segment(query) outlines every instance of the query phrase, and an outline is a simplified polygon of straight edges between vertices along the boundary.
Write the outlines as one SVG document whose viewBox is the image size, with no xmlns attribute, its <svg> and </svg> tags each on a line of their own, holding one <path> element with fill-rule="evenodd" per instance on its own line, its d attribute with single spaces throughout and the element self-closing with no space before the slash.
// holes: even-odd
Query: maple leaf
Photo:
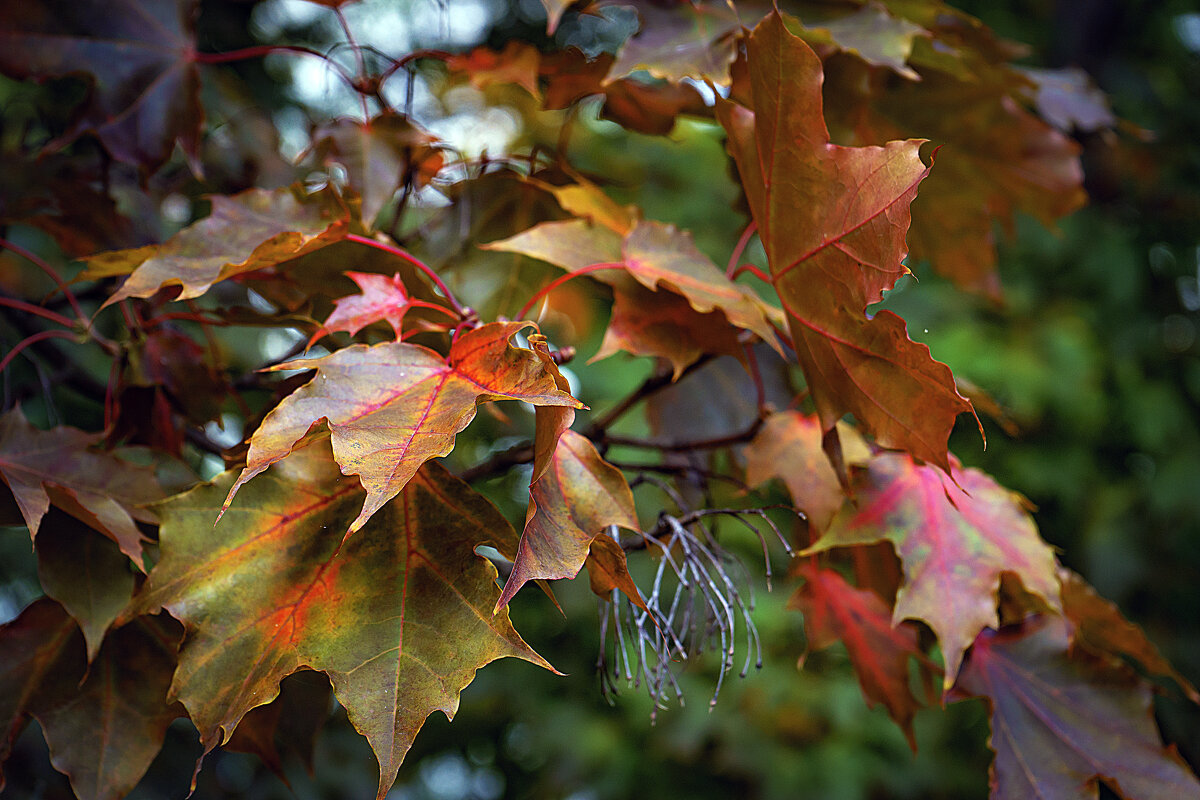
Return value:
<svg viewBox="0 0 1200 800">
<path fill-rule="evenodd" d="M 678 82 L 685 78 L 708 79 L 719 84 L 728 84 L 729 65 L 735 55 L 737 44 L 735 34 L 741 23 L 731 4 L 720 2 L 694 4 L 685 2 L 664 4 L 642 0 L 637 0 L 631 4 L 636 8 L 641 21 L 641 29 L 622 46 L 608 76 L 608 80 L 615 80 L 640 69 L 648 71 L 652 76 Z"/>
<path fill-rule="evenodd" d="M 849 14 L 810 24 L 789 25 L 789 29 L 814 47 L 825 45 L 856 55 L 868 64 L 886 67 L 910 80 L 921 80 L 920 75 L 906 64 L 918 36 L 929 37 L 930 33 L 923 28 L 901 17 L 894 16 L 880 3 L 873 0 Z M 785 14 L 784 21 L 791 21 Z"/>
<path fill-rule="evenodd" d="M 949 689 L 958 671 L 963 655 L 981 629 L 998 626 L 997 597 L 1002 572 L 1014 573 L 1025 587 L 1055 609 L 1060 609 L 1060 589 L 1053 550 L 1041 540 L 1020 496 L 1005 489 L 979 470 L 955 468 L 953 482 L 941 471 L 898 453 L 883 453 L 872 458 L 866 467 L 851 471 L 856 507 L 846 507 L 834 518 L 826 533 L 804 553 L 820 552 L 835 547 L 890 541 L 901 559 L 905 579 L 896 596 L 894 621 L 914 618 L 928 623 L 940 641 L 946 668 L 945 686 Z"/>
<path fill-rule="evenodd" d="M 154 172 L 168 159 L 177 141 L 188 156 L 196 158 L 203 120 L 193 35 L 196 0 L 82 0 L 66 2 L 0 4 L 0 71 L 16 77 L 48 78 L 83 73 L 90 78 L 91 91 L 71 128 L 52 145 L 61 148 L 84 132 L 94 132 L 114 159 Z"/>
<path fill-rule="evenodd" d="M 568 430 L 564 432 L 544 474 L 532 483 L 525 527 L 522 533 L 511 573 L 497 603 L 498 608 L 503 607 L 527 581 L 539 579 L 573 578 L 584 565 L 593 542 L 611 524 L 635 531 L 639 529 L 631 491 L 622 473 L 603 459 L 586 437 Z"/>
<path fill-rule="evenodd" d="M 650 291 L 634 280 L 614 281 L 612 314 L 599 349 L 589 362 L 602 359 L 621 351 L 640 356 L 663 357 L 671 364 L 676 379 L 704 354 L 731 355 L 742 359 L 742 350 L 737 331 L 720 310 L 704 314 L 697 312 L 685 297 L 668 290 Z"/>
<path fill-rule="evenodd" d="M 310 670 L 300 670 L 283 679 L 280 684 L 280 693 L 271 703 L 254 708 L 245 715 L 223 748 L 228 751 L 251 753 L 260 757 L 265 765 L 286 784 L 290 784 L 283 766 L 284 754 L 294 752 L 312 775 L 313 771 L 316 737 L 331 712 L 332 687 L 326 675 Z"/>
<path fill-rule="evenodd" d="M 272 370 L 316 369 L 316 376 L 274 408 L 251 438 L 246 467 L 230 490 L 223 507 L 227 510 L 239 488 L 273 463 L 285 457 L 315 423 L 326 420 L 331 430 L 335 457 L 346 474 L 359 476 L 368 495 L 361 512 L 346 532 L 355 533 L 382 505 L 397 495 L 423 462 L 450 453 L 456 436 L 474 418 L 479 401 L 514 399 L 540 405 L 583 407 L 577 400 L 558 388 L 542 360 L 532 351 L 510 345 L 511 337 L 531 322 L 489 323 L 464 334 L 453 343 L 447 358 L 423 346 L 396 342 L 346 347 L 325 358 L 293 361 L 274 366 Z"/>
<path fill-rule="evenodd" d="M 402 325 L 406 314 L 415 307 L 444 309 L 447 315 L 454 318 L 449 309 L 412 298 L 408 292 L 401 274 L 397 273 L 390 277 L 376 274 L 348 271 L 344 273 L 359 286 L 361 294 L 335 299 L 335 309 L 309 341 L 309 346 L 324 334 L 343 330 L 352 336 L 368 325 L 385 320 L 394 330 L 397 340 L 402 339 Z"/>
<path fill-rule="evenodd" d="M 114 542 L 67 515 L 52 510 L 40 530 L 37 551 L 39 580 L 47 595 L 60 603 L 80 626 L 86 642 L 88 662 L 95 658 L 107 630 L 131 599 L 134 587 L 134 575 L 128 568 L 128 562 Z"/>
<path fill-rule="evenodd" d="M 928 170 L 919 158 L 919 140 L 889 142 L 885 147 L 846 148 L 830 144 L 822 113 L 822 64 L 809 47 L 786 30 L 779 14 L 774 12 L 756 27 L 748 42 L 750 87 L 754 110 L 719 99 L 716 113 L 725 129 L 766 252 L 774 284 L 787 315 L 792 338 L 824 429 L 829 431 L 848 412 L 884 446 L 900 448 L 949 470 L 946 442 L 957 415 L 972 408 L 956 391 L 950 369 L 931 358 L 927 347 L 908 340 L 902 319 L 885 310 L 868 319 L 864 311 L 908 271 L 903 265 L 909 206 Z"/>
<path fill-rule="evenodd" d="M 0 768 L 7 759 L 13 744 L 31 716 L 69 698 L 87 667 L 85 645 L 78 626 L 60 604 L 48 598 L 42 598 L 29 605 L 16 618 L 0 627 L 0 650 L 5 656 L 0 662 Z M 4 775 L 0 769 L 0 791 L 4 786 Z"/>
<path fill-rule="evenodd" d="M 1142 630 L 1124 617 L 1116 606 L 1102 597 L 1075 572 L 1062 568 L 1061 573 L 1063 614 L 1073 625 L 1073 643 L 1082 646 L 1093 653 L 1127 659 L 1152 676 L 1167 678 L 1175 682 L 1192 702 L 1200 704 L 1200 694 L 1192 683 L 1170 665 Z"/>
<path fill-rule="evenodd" d="M 130 274 L 120 289 L 105 302 L 107 306 L 129 297 L 149 297 L 165 287 L 177 285 L 183 288 L 176 299 L 182 300 L 202 296 L 214 283 L 233 276 L 272 266 L 341 239 L 347 231 L 348 211 L 330 191 L 304 197 L 298 190 L 285 188 L 273 190 L 251 189 L 231 197 L 211 196 L 212 213 L 180 231 L 162 244 L 96 254 L 85 259 L 89 266 L 80 277 L 90 279 Z"/>
<path fill-rule="evenodd" d="M 92 451 L 91 447 L 103 440 L 103 434 L 93 434 L 63 426 L 44 431 L 33 428 L 18 407 L 0 416 L 0 477 L 9 487 L 35 544 L 40 524 L 52 503 L 111 538 L 140 569 L 144 537 L 135 524 L 135 520 L 154 522 L 153 514 L 141 507 L 164 497 L 152 469 L 135 466 L 113 455 Z"/>
<path fill-rule="evenodd" d="M 649 135 L 665 136 L 673 130 L 677 117 L 683 114 L 711 117 L 711 108 L 705 104 L 698 91 L 692 85 L 669 83 L 653 84 L 629 78 L 624 78 L 604 85 L 604 100 L 600 114 L 601 118 L 611 120 L 630 130 Z"/>
<path fill-rule="evenodd" d="M 993 800 L 1024 800 L 1033 796 L 1066 800 L 1096 800 L 1101 779 L 1128 800 L 1200 797 L 1200 784 L 1172 748 L 1164 749 L 1153 719 L 1149 686 L 1122 670 L 1069 655 L 1070 625 L 1059 616 L 1032 619 L 1021 626 L 981 632 L 955 687 L 954 698 L 985 697 L 990 708 L 992 729 L 990 744 L 995 754 L 990 780 Z"/>
<path fill-rule="evenodd" d="M 804 513 L 813 532 L 819 533 L 825 530 L 845 499 L 841 483 L 822 447 L 823 432 L 818 418 L 793 411 L 775 413 L 767 418 L 762 428 L 745 448 L 746 480 L 750 486 L 761 486 L 773 477 L 783 480 L 796 508 Z M 848 465 L 866 462 L 871 454 L 867 446 L 854 429 L 843 423 L 837 428 L 844 461 Z"/>
<path fill-rule="evenodd" d="M 904 732 L 912 749 L 916 753 L 916 741 L 912 725 L 915 714 L 923 705 L 911 692 L 908 661 L 913 657 L 924 667 L 927 661 L 920 649 L 916 630 L 903 624 L 895 625 L 889 608 L 874 592 L 853 587 L 837 572 L 804 564 L 797 572 L 805 581 L 788 603 L 788 607 L 803 612 L 808 653 L 822 650 L 841 640 L 844 644 L 870 708 L 881 703 Z"/>
<path fill-rule="evenodd" d="M 245 489 L 243 502 L 230 509 L 214 533 L 210 511 L 229 492 L 233 471 L 160 506 L 162 558 L 126 614 L 131 615 L 164 608 L 187 625 L 191 634 L 182 649 L 172 691 L 187 708 L 207 752 L 227 739 L 247 712 L 275 698 L 280 680 L 304 666 L 327 673 L 354 727 L 367 738 L 380 763 L 380 799 L 387 792 L 406 753 L 427 716 L 438 710 L 453 718 L 460 693 L 480 667 L 500 657 L 515 657 L 550 668 L 515 632 L 505 611 L 491 614 L 499 592 L 494 566 L 474 553 L 475 546 L 490 541 L 506 549 L 515 548 L 515 533 L 491 503 L 440 467 L 428 464 L 402 488 L 400 496 L 347 541 L 340 534 L 354 518 L 364 496 L 356 481 L 341 477 L 324 442 L 299 450 Z"/>
<path fill-rule="evenodd" d="M 176 654 L 182 631 L 173 619 L 139 618 L 111 632 L 85 674 L 81 671 L 68 685 L 74 688 L 69 698 L 35 714 L 42 727 L 54 766 L 69 777 L 72 788 L 80 800 L 119 800 L 134 789 L 159 751 L 169 725 L 182 714 L 180 706 L 168 700 L 168 691 L 176 665 Z"/>
<path fill-rule="evenodd" d="M 885 92 L 870 91 L 874 83 L 864 67 L 842 60 L 830 76 L 829 92 L 843 101 L 831 107 L 831 124 L 853 142 L 874 144 L 906 135 L 922 135 L 939 146 L 938 163 L 913 204 L 909 241 L 913 263 L 928 258 L 935 270 L 966 289 L 1000 296 L 994 226 L 997 219 L 1011 232 L 1016 212 L 1029 214 L 1048 226 L 1086 203 L 1079 146 L 1020 106 L 1012 95 L 1026 91 L 1029 82 L 1014 71 L 991 69 L 981 78 L 959 78 L 937 70 L 925 70 L 920 81 L 890 88 Z"/>
<path fill-rule="evenodd" d="M 362 197 L 362 220 L 370 227 L 399 188 L 410 181 L 417 189 L 429 183 L 442 167 L 444 158 L 436 147 L 438 139 L 402 114 L 385 113 L 364 121 L 342 118 L 321 125 L 312 134 L 313 150 L 324 163 L 339 162 L 346 169 L 349 185 Z"/>
<path fill-rule="evenodd" d="M 616 271 L 623 270 L 648 290 L 667 289 L 685 297 L 695 311 L 704 314 L 720 310 L 731 324 L 750 331 L 769 343 L 777 342 L 769 320 L 777 312 L 746 287 L 733 282 L 695 246 L 690 234 L 671 225 L 650 221 L 637 221 L 624 233 L 579 219 L 542 223 L 509 238 L 480 245 L 485 249 L 519 253 L 546 261 L 571 272 L 600 264 L 610 264 L 614 271 L 595 271 L 592 276 L 619 289 L 621 280 Z"/>
</svg>

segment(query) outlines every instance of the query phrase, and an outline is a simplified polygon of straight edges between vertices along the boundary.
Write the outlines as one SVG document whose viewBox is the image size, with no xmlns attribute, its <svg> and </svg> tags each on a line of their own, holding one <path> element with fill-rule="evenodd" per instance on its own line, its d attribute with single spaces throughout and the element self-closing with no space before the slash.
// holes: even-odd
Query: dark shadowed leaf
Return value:
<svg viewBox="0 0 1200 800">
<path fill-rule="evenodd" d="M 128 603 L 134 588 L 134 576 L 127 559 L 114 542 L 64 513 L 51 509 L 39 531 L 37 553 L 39 579 L 48 596 L 58 601 L 78 623 L 86 639 L 89 662 L 94 658 L 109 627 Z"/>
<path fill-rule="evenodd" d="M 512 628 L 506 611 L 491 614 L 499 593 L 494 567 L 473 552 L 476 545 L 491 542 L 509 551 L 516 547 L 511 527 L 489 502 L 436 465 L 428 465 L 407 483 L 396 502 L 392 502 L 343 545 L 343 534 L 364 501 L 357 481 L 340 475 L 324 442 L 300 450 L 244 489 L 242 498 L 213 530 L 212 513 L 235 479 L 233 472 L 160 506 L 162 557 L 129 613 L 165 608 L 190 629 L 172 689 L 188 710 L 208 751 L 225 741 L 247 712 L 276 698 L 280 680 L 304 666 L 326 672 L 353 725 L 367 737 L 381 765 L 380 798 L 388 791 L 404 756 L 427 716 L 440 709 L 450 718 L 457 709 L 459 692 L 472 680 L 477 669 L 495 659 L 511 655 L 548 668 Z"/>
<path fill-rule="evenodd" d="M 1108 655 L 1128 659 L 1151 676 L 1166 678 L 1175 682 L 1189 699 L 1200 705 L 1200 692 L 1164 658 L 1142 629 L 1124 617 L 1116 606 L 1102 597 L 1077 574 L 1061 568 L 1063 613 L 1074 627 L 1073 642 L 1098 655 Z"/>
<path fill-rule="evenodd" d="M 916 742 L 912 724 L 915 714 L 923 705 L 913 694 L 910 687 L 909 660 L 914 657 L 924 667 L 926 662 L 920 649 L 916 630 L 903 623 L 894 626 L 890 609 L 874 592 L 853 587 L 836 571 L 816 568 L 806 564 L 798 572 L 806 580 L 789 602 L 789 607 L 803 612 L 808 652 L 824 649 L 839 641 L 843 641 L 869 706 L 883 705 L 893 720 L 902 728 L 911 747 L 916 751 Z"/>
<path fill-rule="evenodd" d="M 280 694 L 269 704 L 254 708 L 244 716 L 231 737 L 224 746 L 225 750 L 250 753 L 259 756 L 267 767 L 288 784 L 283 762 L 285 754 L 294 752 L 311 775 L 314 764 L 314 754 L 317 734 L 331 713 L 332 687 L 326 675 L 312 670 L 301 670 L 290 675 L 280 683 Z"/>
<path fill-rule="evenodd" d="M 918 157 L 919 140 L 889 142 L 885 147 L 848 148 L 831 145 L 822 115 L 822 63 L 804 42 L 787 32 L 779 15 L 774 13 L 756 28 L 748 43 L 751 109 L 719 99 L 717 113 L 726 131 L 788 321 L 824 430 L 828 431 L 848 412 L 884 446 L 901 448 L 948 470 L 946 442 L 957 415 L 972 408 L 957 392 L 949 368 L 931 358 L 927 348 L 908 339 L 903 321 L 886 310 L 868 319 L 864 310 L 908 270 L 903 264 L 910 205 L 928 170 Z"/>
<path fill-rule="evenodd" d="M 1097 782 L 1101 779 L 1127 800 L 1151 800 L 1200 797 L 1200 784 L 1172 748 L 1164 748 L 1153 719 L 1149 687 L 1125 671 L 1091 659 L 1068 655 L 1070 626 L 1064 619 L 1052 615 L 998 631 L 986 630 L 979 635 L 954 690 L 955 697 L 986 697 L 991 710 L 992 732 L 990 743 L 995 755 L 991 776 L 992 800 L 1026 800 L 1033 797 L 1049 800 L 1095 800 L 1098 796 Z"/>
<path fill-rule="evenodd" d="M 65 144 L 84 132 L 94 132 L 115 159 L 154 172 L 169 158 L 177 141 L 188 155 L 196 156 L 203 119 L 195 57 L 193 24 L 198 4 L 193 0 L 56 0 L 35 3 L 7 2 L 0 4 L 0 70 L 15 77 L 45 78 L 83 73 L 92 83 L 90 96 L 79 111 L 79 118 L 58 144 Z"/>
<path fill-rule="evenodd" d="M 34 712 L 42 727 L 55 768 L 67 774 L 79 800 L 119 800 L 133 789 L 159 751 L 169 724 L 183 713 L 181 707 L 167 698 L 176 664 L 176 653 L 182 632 L 178 623 L 167 618 L 142 617 L 110 632 L 83 679 L 82 671 L 75 679 L 70 699 L 47 710 Z"/>
<path fill-rule="evenodd" d="M 793 25 L 790 18 L 785 17 L 790 30 L 813 46 L 831 45 L 840 50 L 856 55 L 868 64 L 886 67 L 911 80 L 920 80 L 919 76 L 907 63 L 917 36 L 930 36 L 922 27 L 902 18 L 892 16 L 884 6 L 877 2 L 871 2 L 848 14 L 821 21 L 813 21 L 806 25 Z M 807 14 L 803 14 L 806 19 L 814 19 Z"/>
<path fill-rule="evenodd" d="M 45 431 L 34 428 L 24 417 L 19 408 L 0 416 L 0 478 L 8 485 L 35 542 L 39 526 L 51 503 L 107 535 L 140 567 L 143 537 L 134 520 L 153 521 L 153 515 L 139 506 L 162 499 L 163 493 L 156 480 L 153 469 L 135 466 L 113 455 L 90 450 L 104 437 L 67 427 L 59 427 Z"/>
<path fill-rule="evenodd" d="M 399 492 L 424 461 L 450 453 L 456 436 L 475 416 L 477 403 L 489 400 L 516 399 L 536 405 L 579 406 L 578 401 L 559 389 L 540 357 L 528 349 L 513 347 L 508 340 L 530 322 L 490 323 L 465 334 L 453 343 L 448 358 L 422 346 L 397 342 L 342 348 L 326 358 L 288 362 L 272 369 L 315 369 L 315 377 L 272 410 L 251 438 L 246 468 L 228 493 L 226 509 L 241 486 L 272 464 L 286 456 L 314 424 L 326 419 L 331 430 L 334 453 L 345 474 L 360 476 L 368 499 L 347 533 L 357 531 L 376 511 Z"/>
<path fill-rule="evenodd" d="M 642 23 L 639 32 L 629 39 L 621 49 L 608 77 L 611 81 L 643 68 L 655 77 L 678 81 L 686 77 L 699 80 L 708 79 L 720 84 L 728 83 L 728 70 L 736 49 L 735 35 L 740 23 L 732 5 L 723 2 L 691 3 L 660 3 L 643 0 L 627 3 L 622 0 L 622 5 L 632 4 L 637 10 Z"/>
<path fill-rule="evenodd" d="M 76 623 L 58 603 L 48 598 L 42 598 L 29 606 L 14 620 L 0 627 L 0 650 L 5 656 L 0 662 L 0 768 L 7 759 L 13 744 L 31 716 L 70 699 L 87 667 L 85 643 Z M 0 790 L 5 782 L 0 770 Z"/>
<path fill-rule="evenodd" d="M 833 520 L 828 530 L 807 552 L 887 540 L 892 542 L 903 564 L 905 579 L 896 596 L 894 621 L 912 618 L 927 622 L 939 639 L 945 660 L 947 689 L 953 682 L 965 651 L 982 628 L 998 625 L 997 596 L 1002 572 L 1017 574 L 1026 589 L 1041 597 L 1052 608 L 1060 608 L 1060 590 L 1053 550 L 1040 538 L 1020 496 L 1003 488 L 979 470 L 955 468 L 953 483 L 940 469 L 918 464 L 903 454 L 885 453 L 872 458 L 867 467 L 852 471 L 855 506 L 845 507 Z"/>
</svg>

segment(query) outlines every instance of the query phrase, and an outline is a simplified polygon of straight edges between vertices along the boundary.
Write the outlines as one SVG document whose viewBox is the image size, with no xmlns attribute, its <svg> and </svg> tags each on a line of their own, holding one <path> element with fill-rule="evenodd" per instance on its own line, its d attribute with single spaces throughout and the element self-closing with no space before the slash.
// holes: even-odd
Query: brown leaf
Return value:
<svg viewBox="0 0 1200 800">
<path fill-rule="evenodd" d="M 233 472 L 160 506 L 162 557 L 128 614 L 166 608 L 192 631 L 181 652 L 173 688 L 199 730 L 206 751 L 227 740 L 247 712 L 276 698 L 280 680 L 304 666 L 328 673 L 353 726 L 366 736 L 381 765 L 379 797 L 385 796 L 408 749 L 427 716 L 439 710 L 452 718 L 461 692 L 480 667 L 500 657 L 516 657 L 550 668 L 513 630 L 506 611 L 491 614 L 499 593 L 494 567 L 474 552 L 476 545 L 492 542 L 506 549 L 515 547 L 513 530 L 489 502 L 437 465 L 427 465 L 402 488 L 400 495 L 347 541 L 341 535 L 356 515 L 364 497 L 356 481 L 341 476 L 326 444 L 315 444 L 297 452 L 243 490 L 242 502 L 231 508 L 214 532 L 211 512 L 235 481 Z"/>
<path fill-rule="evenodd" d="M 822 448 L 823 432 L 818 418 L 795 411 L 786 411 L 774 414 L 766 420 L 762 428 L 745 449 L 747 483 L 751 486 L 760 486 L 773 478 L 780 478 L 785 484 L 796 508 L 805 514 L 812 532 L 819 533 L 825 530 L 845 499 L 841 484 Z M 870 458 L 870 450 L 855 429 L 840 423 L 837 427 L 846 464 L 864 463 Z"/>
<path fill-rule="evenodd" d="M 683 114 L 711 117 L 711 108 L 704 103 L 697 90 L 689 84 L 651 84 L 628 78 L 624 78 L 605 85 L 605 97 L 600 116 L 617 123 L 629 130 L 649 135 L 666 136 L 672 131 L 677 117 Z"/>
<path fill-rule="evenodd" d="M 910 204 L 928 170 L 918 157 L 919 140 L 889 142 L 885 147 L 847 148 L 830 144 L 822 115 L 821 62 L 806 44 L 786 31 L 777 12 L 757 26 L 747 45 L 753 110 L 719 99 L 717 113 L 726 130 L 791 331 L 824 431 L 828 431 L 849 412 L 880 444 L 905 450 L 949 470 L 946 442 L 957 415 L 971 410 L 970 404 L 956 392 L 949 368 L 931 358 L 927 347 L 909 340 L 902 319 L 885 310 L 868 319 L 864 311 L 908 271 L 903 262 Z"/>
<path fill-rule="evenodd" d="M 1005 489 L 979 470 L 955 468 L 953 482 L 941 471 L 898 453 L 883 453 L 872 458 L 867 467 L 853 472 L 853 487 L 858 508 L 847 507 L 835 517 L 827 531 L 805 554 L 823 551 L 835 547 L 891 541 L 902 562 L 906 580 L 897 593 L 893 619 L 898 622 L 909 617 L 927 622 L 939 639 L 946 667 L 946 689 L 954 682 L 964 653 L 981 629 L 998 626 L 997 601 L 1001 572 L 1015 573 L 1027 590 L 1039 596 L 1053 609 L 1060 608 L 1060 588 L 1053 550 L 1041 540 L 1020 496 Z"/>
<path fill-rule="evenodd" d="M 803 612 L 808 653 L 824 649 L 839 641 L 843 641 L 869 706 L 884 705 L 892 719 L 900 726 L 915 753 L 916 742 L 912 724 L 916 713 L 923 705 L 911 692 L 909 677 L 909 659 L 914 658 L 924 666 L 925 658 L 919 647 L 917 633 L 912 627 L 893 623 L 890 609 L 875 593 L 853 587 L 835 571 L 803 565 L 798 572 L 806 581 L 788 602 L 788 607 Z"/>
<path fill-rule="evenodd" d="M 275 370 L 314 369 L 317 375 L 274 408 L 251 438 L 246 468 L 231 489 L 223 507 L 227 510 L 239 488 L 273 463 L 285 457 L 316 422 L 328 421 L 335 455 L 345 474 L 359 476 L 368 495 L 365 505 L 346 533 L 357 531 L 382 505 L 397 495 L 423 462 L 450 453 L 456 436 L 474 418 L 478 402 L 511 398 L 539 405 L 582 407 L 577 400 L 556 387 L 553 376 L 534 352 L 510 345 L 510 338 L 530 322 L 489 323 L 464 334 L 453 343 L 448 358 L 415 344 L 392 342 L 372 346 L 354 345 L 320 359 L 292 361 L 271 368 Z"/>
<path fill-rule="evenodd" d="M 254 708 L 244 716 L 223 749 L 257 755 L 272 772 L 288 785 L 281 752 L 294 751 L 311 775 L 313 770 L 315 745 L 318 732 L 331 713 L 332 687 L 326 675 L 312 670 L 300 670 L 283 679 L 280 684 L 280 693 L 270 704 Z"/>
<path fill-rule="evenodd" d="M 169 158 L 177 141 L 188 156 L 196 158 L 203 120 L 194 39 L 195 0 L 114 0 L 110 2 L 57 2 L 35 3 L 7 2 L 0 5 L 0 71 L 15 77 L 41 79 L 82 73 L 88 77 L 91 90 L 74 123 L 52 146 L 61 148 L 84 132 L 94 132 L 115 159 L 154 172 Z"/>
<path fill-rule="evenodd" d="M 17 618 L 0 627 L 0 650 L 5 656 L 0 662 L 0 768 L 7 759 L 13 744 L 31 716 L 68 700 L 76 688 L 87 667 L 85 643 L 77 624 L 58 603 L 48 598 L 41 598 L 25 608 Z M 5 782 L 0 771 L 0 790 Z"/>
<path fill-rule="evenodd" d="M 622 46 L 608 76 L 609 81 L 618 79 L 640 69 L 648 71 L 652 76 L 678 82 L 684 78 L 709 79 L 718 84 L 728 84 L 728 69 L 736 50 L 736 34 L 741 22 L 731 4 L 723 2 L 696 4 L 685 2 L 663 4 L 649 0 L 622 0 L 622 5 L 634 5 L 641 19 L 641 29 Z"/>
<path fill-rule="evenodd" d="M 18 407 L 0 416 L 0 478 L 8 485 L 35 542 L 42 519 L 52 503 L 109 537 L 141 568 L 143 537 L 134 520 L 154 521 L 153 514 L 139 507 L 164 497 L 152 469 L 135 466 L 112 455 L 89 450 L 104 437 L 64 426 L 44 431 L 33 428 Z"/>
<path fill-rule="evenodd" d="M 513 568 L 497 603 L 497 608 L 503 607 L 527 581 L 540 579 L 573 578 L 584 565 L 593 542 L 610 524 L 638 531 L 638 524 L 631 491 L 622 473 L 602 459 L 589 439 L 571 431 L 565 431 L 543 476 L 532 483 L 526 525 L 522 533 Z"/>
<path fill-rule="evenodd" d="M 169 286 L 179 285 L 183 289 L 176 299 L 190 299 L 204 294 L 214 283 L 239 274 L 269 267 L 319 248 L 341 238 L 347 231 L 348 212 L 330 192 L 304 197 L 296 189 L 250 190 L 231 197 L 212 196 L 212 213 L 159 245 L 97 254 L 86 259 L 88 267 L 81 277 L 87 279 L 129 274 L 123 286 L 105 302 L 107 306 L 129 297 L 148 297 Z"/>
<path fill-rule="evenodd" d="M 998 631 L 981 631 L 953 693 L 958 698 L 976 696 L 988 699 L 992 728 L 990 744 L 995 753 L 990 782 L 993 800 L 1024 800 L 1035 797 L 1057 800 L 1096 800 L 1100 779 L 1128 800 L 1200 797 L 1200 784 L 1172 748 L 1164 748 L 1154 722 L 1149 687 L 1126 672 L 1068 654 L 1070 626 L 1061 618 L 1052 615 Z"/>
<path fill-rule="evenodd" d="M 1124 617 L 1116 606 L 1102 597 L 1075 572 L 1062 568 L 1059 573 L 1062 584 L 1062 597 L 1063 613 L 1074 627 L 1073 642 L 1096 654 L 1128 659 L 1151 676 L 1166 678 L 1175 682 L 1192 702 L 1200 704 L 1200 694 L 1192 683 L 1170 665 L 1142 630 Z"/>
</svg>

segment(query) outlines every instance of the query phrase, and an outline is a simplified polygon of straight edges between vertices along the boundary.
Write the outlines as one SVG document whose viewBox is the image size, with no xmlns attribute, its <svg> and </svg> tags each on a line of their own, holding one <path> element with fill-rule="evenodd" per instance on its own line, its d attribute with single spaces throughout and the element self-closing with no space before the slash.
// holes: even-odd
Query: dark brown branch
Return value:
<svg viewBox="0 0 1200 800">
<path fill-rule="evenodd" d="M 632 393 L 606 413 L 595 419 L 583 435 L 595 441 L 603 437 L 603 432 L 636 405 L 674 382 L 673 371 L 665 370 L 649 377 Z M 707 353 L 684 370 L 679 379 L 697 370 L 715 357 Z"/>
<path fill-rule="evenodd" d="M 678 443 L 666 443 L 602 434 L 599 441 L 606 446 L 623 446 L 657 450 L 661 452 L 689 452 L 698 450 L 715 449 L 745 443 L 753 439 L 764 423 L 764 419 L 760 416 L 745 430 L 724 436 Z"/>
</svg>

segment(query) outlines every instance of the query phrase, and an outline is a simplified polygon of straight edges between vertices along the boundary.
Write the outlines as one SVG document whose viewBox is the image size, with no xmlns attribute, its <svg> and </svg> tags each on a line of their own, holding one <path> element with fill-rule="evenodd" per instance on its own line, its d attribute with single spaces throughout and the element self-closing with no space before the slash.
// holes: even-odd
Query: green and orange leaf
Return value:
<svg viewBox="0 0 1200 800">
<path fill-rule="evenodd" d="M 511 551 L 517 538 L 506 521 L 488 501 L 436 465 L 428 465 L 405 484 L 398 497 L 343 544 L 342 532 L 352 523 L 364 499 L 357 482 L 341 475 L 323 441 L 298 451 L 244 489 L 242 502 L 230 508 L 214 532 L 211 513 L 236 479 L 232 472 L 160 506 L 162 558 L 128 611 L 129 616 L 164 608 L 189 628 L 172 689 L 199 729 L 206 752 L 226 741 L 249 711 L 275 699 L 282 679 L 305 666 L 328 674 L 352 724 L 367 738 L 380 762 L 380 799 L 387 793 L 406 752 L 427 716 L 439 710 L 452 718 L 460 691 L 471 682 L 477 669 L 500 657 L 516 657 L 550 668 L 513 630 L 506 611 L 491 613 L 499 595 L 495 569 L 473 549 L 489 541 Z"/>
</svg>

